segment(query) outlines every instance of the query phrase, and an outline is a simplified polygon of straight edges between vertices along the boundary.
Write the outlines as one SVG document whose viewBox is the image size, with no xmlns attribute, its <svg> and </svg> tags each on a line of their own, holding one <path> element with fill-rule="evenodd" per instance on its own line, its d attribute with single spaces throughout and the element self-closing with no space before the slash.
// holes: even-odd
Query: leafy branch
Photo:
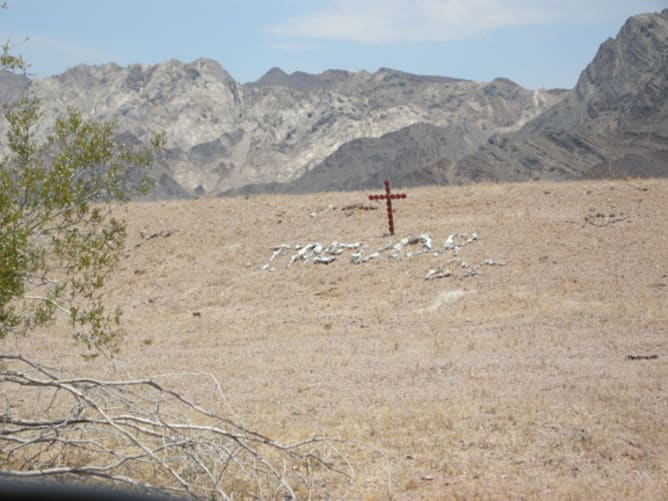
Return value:
<svg viewBox="0 0 668 501">
<path fill-rule="evenodd" d="M 145 176 L 138 184 L 128 184 L 124 177 L 129 166 L 144 168 L 151 164 L 154 152 L 162 147 L 162 138 L 156 137 L 150 147 L 135 149 L 115 140 L 116 125 L 113 121 L 101 122 L 86 121 L 79 112 L 71 108 L 54 123 L 52 135 L 42 142 L 35 137 L 34 129 L 42 118 L 39 101 L 27 98 L 6 107 L 4 115 L 9 125 L 8 142 L 10 153 L 0 164 L 0 338 L 10 333 L 23 334 L 52 321 L 58 312 L 66 313 L 74 330 L 74 337 L 95 353 L 107 348 L 114 352 L 122 336 L 119 310 L 107 311 L 100 291 L 119 260 L 126 238 L 125 224 L 114 217 L 110 201 L 126 201 L 133 195 L 146 193 L 151 184 Z"/>
</svg>

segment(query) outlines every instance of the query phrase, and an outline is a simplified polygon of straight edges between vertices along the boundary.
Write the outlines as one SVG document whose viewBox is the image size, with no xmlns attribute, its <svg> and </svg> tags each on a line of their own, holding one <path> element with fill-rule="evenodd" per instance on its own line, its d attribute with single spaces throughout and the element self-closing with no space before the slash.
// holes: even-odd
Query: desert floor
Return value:
<svg viewBox="0 0 668 501">
<path fill-rule="evenodd" d="M 391 466 L 394 499 L 534 499 L 539 498 L 668 499 L 668 179 L 406 188 L 407 199 L 394 201 L 396 236 L 388 236 L 384 203 L 368 201 L 366 192 L 133 203 L 115 212 L 129 221 L 128 248 L 119 270 L 108 285 L 111 303 L 123 307 L 127 336 L 115 364 L 134 376 L 183 374 L 162 379 L 212 409 L 227 409 L 209 388 L 205 374 L 216 376 L 230 405 L 247 426 L 287 443 L 316 434 L 365 442 L 384 451 Z M 84 362 L 63 326 L 55 326 L 23 339 L 4 339 L 0 345 L 4 353 L 17 351 L 82 372 L 99 370 L 100 361 Z M 353 248 L 347 248 L 330 264 L 315 264 L 313 258 L 289 264 L 298 244 L 360 243 L 363 258 L 388 244 L 425 234 L 432 238 L 432 250 L 422 254 L 423 240 L 409 245 L 391 259 L 389 249 L 367 262 L 352 264 Z M 383 461 L 377 455 L 351 452 L 358 475 L 350 499 L 387 499 L 388 492 Z M 269 263 L 275 247 L 290 245 Z M 432 269 L 448 276 L 426 280 Z M 443 248 L 449 236 L 461 248 Z"/>
</svg>

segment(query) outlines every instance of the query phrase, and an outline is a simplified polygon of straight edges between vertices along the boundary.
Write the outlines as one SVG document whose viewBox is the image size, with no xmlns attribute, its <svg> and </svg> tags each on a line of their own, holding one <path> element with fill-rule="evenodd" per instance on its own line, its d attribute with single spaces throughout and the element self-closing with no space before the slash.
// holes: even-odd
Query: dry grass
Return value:
<svg viewBox="0 0 668 501">
<path fill-rule="evenodd" d="M 668 180 L 623 181 L 407 189 L 408 198 L 395 203 L 396 238 L 385 236 L 384 210 L 340 210 L 345 206 L 365 201 L 364 192 L 133 204 L 124 210 L 130 225 L 128 254 L 109 289 L 112 300 L 124 308 L 128 336 L 114 370 L 137 375 L 211 373 L 221 381 L 229 403 L 246 425 L 285 442 L 318 434 L 362 441 L 384 449 L 391 461 L 395 497 L 399 499 L 551 498 L 664 499 L 668 496 L 668 188 Z M 370 245 L 365 254 L 403 237 L 430 233 L 436 250 L 450 234 L 476 232 L 480 239 L 462 248 L 458 256 L 474 266 L 489 258 L 506 266 L 481 266 L 474 277 L 452 262 L 452 251 L 394 261 L 386 256 L 354 266 L 347 251 L 330 265 L 288 264 L 292 252 L 287 251 L 274 261 L 275 272 L 261 270 L 277 244 L 362 242 Z M 64 330 L 57 326 L 25 339 L 3 341 L 2 352 L 19 351 L 84 372 L 102 372 L 103 362 L 81 362 Z M 352 499 L 385 499 L 384 466 L 378 456 L 361 449 L 352 451 L 358 474 Z M 226 412 L 225 405 L 198 376 L 161 378 L 202 403 Z M 450 267 L 451 277 L 425 281 L 427 270 Z M 627 355 L 659 355 L 653 360 L 628 360 Z M 149 239 L 140 237 L 163 231 L 171 232 Z"/>
</svg>

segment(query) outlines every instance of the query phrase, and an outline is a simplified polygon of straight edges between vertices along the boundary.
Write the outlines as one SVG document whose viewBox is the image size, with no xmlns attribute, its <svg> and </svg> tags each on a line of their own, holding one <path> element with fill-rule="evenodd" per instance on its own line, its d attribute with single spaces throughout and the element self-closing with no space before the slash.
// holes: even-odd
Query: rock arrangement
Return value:
<svg viewBox="0 0 668 501">
<path fill-rule="evenodd" d="M 399 242 L 387 244 L 367 254 L 370 245 L 362 242 L 346 243 L 335 241 L 326 246 L 318 242 L 301 245 L 282 244 L 273 248 L 273 253 L 265 264 L 260 269 L 264 271 L 275 271 L 274 264 L 281 255 L 295 251 L 291 256 L 286 266 L 290 267 L 299 262 L 306 264 L 310 263 L 328 265 L 349 251 L 350 262 L 355 265 L 360 265 L 379 258 L 385 255 L 390 259 L 401 260 L 409 259 L 424 255 L 438 257 L 448 253 L 452 256 L 445 264 L 451 268 L 430 269 L 425 276 L 426 280 L 449 277 L 455 274 L 455 270 L 459 270 L 464 277 L 476 276 L 481 266 L 502 266 L 506 264 L 488 258 L 478 264 L 472 265 L 466 262 L 460 255 L 461 249 L 478 241 L 480 236 L 475 232 L 469 233 L 454 233 L 449 235 L 440 248 L 434 248 L 433 238 L 427 232 L 416 237 L 410 237 L 402 238 Z"/>
</svg>

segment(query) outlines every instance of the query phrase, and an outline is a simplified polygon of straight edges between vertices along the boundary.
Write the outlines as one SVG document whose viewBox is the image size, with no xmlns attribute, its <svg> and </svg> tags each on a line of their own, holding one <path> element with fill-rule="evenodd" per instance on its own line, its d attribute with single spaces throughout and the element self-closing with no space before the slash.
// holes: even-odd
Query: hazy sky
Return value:
<svg viewBox="0 0 668 501">
<path fill-rule="evenodd" d="M 80 63 L 95 64 L 114 62 L 124 65 L 136 63 L 153 64 L 173 58 L 188 62 L 204 56 L 217 60 L 238 82 L 254 81 L 275 65 L 289 72 L 300 70 L 315 74 L 329 68 L 375 71 L 382 66 L 414 73 L 439 75 L 487 81 L 501 75 L 531 89 L 574 86 L 580 73 L 606 38 L 615 36 L 628 16 L 668 8 L 667 0 L 241 0 L 8 0 L 8 9 L 0 12 L 0 38 L 16 44 L 14 50 L 30 62 L 33 76 L 50 76 Z"/>
</svg>

